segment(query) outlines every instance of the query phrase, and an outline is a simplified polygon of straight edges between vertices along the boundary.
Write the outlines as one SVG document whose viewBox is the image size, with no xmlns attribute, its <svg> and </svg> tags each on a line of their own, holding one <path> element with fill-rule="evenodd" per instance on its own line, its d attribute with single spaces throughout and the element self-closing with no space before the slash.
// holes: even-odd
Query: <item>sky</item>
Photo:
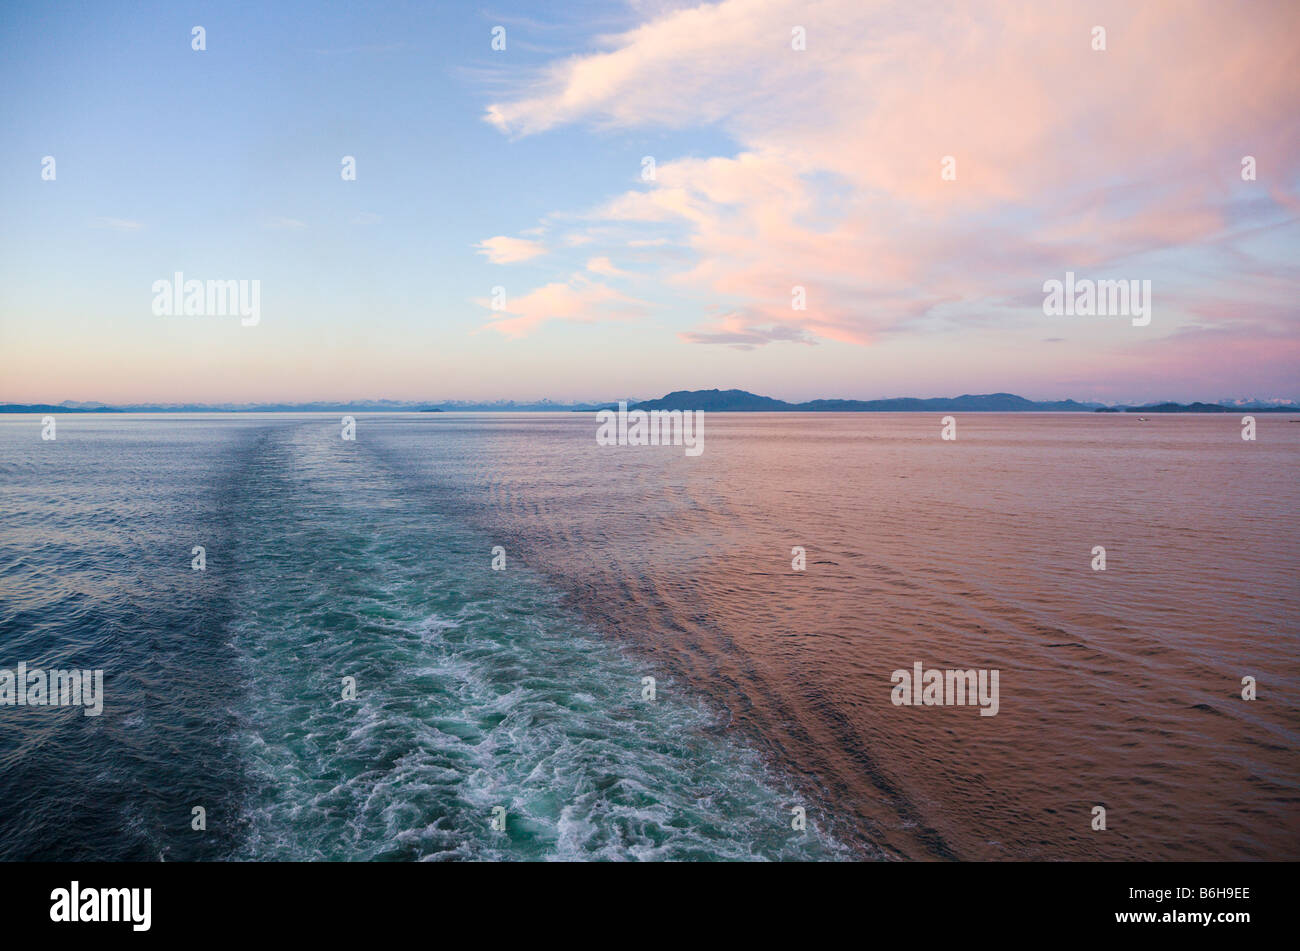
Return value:
<svg viewBox="0 0 1300 951">
<path fill-rule="evenodd" d="M 790 400 L 1013 392 L 1037 400 L 1300 399 L 1300 3 L 1204 0 L 1098 2 L 870 0 L 473 4 L 65 3 L 0 3 L 0 402 L 205 402 L 653 398 L 674 389 L 737 388 Z M 1044 282 L 1075 279 L 1150 281 L 1151 318 L 1044 314 Z M 259 281 L 259 317 L 156 314 L 154 284 L 181 272 L 187 280 Z"/>
</svg>

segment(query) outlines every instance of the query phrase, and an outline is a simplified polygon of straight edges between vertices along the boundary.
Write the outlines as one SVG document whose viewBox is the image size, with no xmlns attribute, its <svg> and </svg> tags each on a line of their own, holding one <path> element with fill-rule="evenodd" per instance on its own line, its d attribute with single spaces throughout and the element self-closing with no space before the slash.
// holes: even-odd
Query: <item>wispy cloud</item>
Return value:
<svg viewBox="0 0 1300 951">
<path fill-rule="evenodd" d="M 792 342 L 812 345 L 817 342 L 800 328 L 778 325 L 763 327 L 747 325 L 747 321 L 737 315 L 729 315 L 721 319 L 719 329 L 694 331 L 680 333 L 679 337 L 689 343 L 724 345 L 741 350 L 750 350 L 775 342 Z"/>
<path fill-rule="evenodd" d="M 545 322 L 558 321 L 589 323 L 605 320 L 629 320 L 644 316 L 648 307 L 644 302 L 630 297 L 608 286 L 591 280 L 582 274 L 574 274 L 566 281 L 549 283 L 517 298 L 509 299 L 498 313 L 504 314 L 485 325 L 509 338 L 523 337 Z M 475 301 L 485 308 L 490 306 L 489 300 Z"/>
<path fill-rule="evenodd" d="M 272 230 L 298 230 L 307 228 L 306 223 L 294 218 L 279 216 L 267 218 L 263 223 L 263 227 Z"/>
<path fill-rule="evenodd" d="M 477 251 L 485 256 L 494 264 L 508 264 L 526 261 L 546 253 L 546 248 L 542 243 L 529 239 L 504 236 L 496 236 L 481 241 L 475 246 Z"/>
<path fill-rule="evenodd" d="M 588 260 L 586 266 L 587 270 L 593 273 L 608 277 L 622 277 L 627 276 L 628 272 L 620 269 L 613 264 L 609 257 L 603 256 L 597 256 Z"/>
<path fill-rule="evenodd" d="M 91 225 L 96 228 L 113 230 L 125 232 L 132 232 L 141 230 L 144 226 L 142 222 L 112 217 L 97 217 L 92 220 Z"/>
</svg>

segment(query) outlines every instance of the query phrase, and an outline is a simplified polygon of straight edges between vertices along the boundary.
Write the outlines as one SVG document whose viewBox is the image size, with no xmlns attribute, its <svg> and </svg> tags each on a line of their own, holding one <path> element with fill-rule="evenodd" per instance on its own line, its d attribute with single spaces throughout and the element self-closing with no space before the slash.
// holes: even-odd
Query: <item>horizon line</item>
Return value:
<svg viewBox="0 0 1300 951">
<path fill-rule="evenodd" d="M 795 407 L 829 403 L 870 404 L 897 402 L 950 402 L 975 399 L 1010 398 L 1037 405 L 1056 404 L 1074 404 L 1088 409 L 1109 408 L 1206 405 L 1228 408 L 1267 408 L 1300 410 L 1300 401 L 1293 398 L 1198 398 L 1187 401 L 1159 399 L 1136 402 L 1122 401 L 1082 400 L 1073 397 L 1033 399 L 1004 390 L 986 393 L 964 393 L 952 396 L 820 397 L 804 400 L 786 400 L 736 388 L 712 388 L 693 390 L 672 390 L 662 396 L 649 398 L 583 399 L 558 400 L 548 397 L 530 399 L 508 398 L 480 399 L 447 398 L 439 399 L 395 399 L 383 397 L 336 399 L 233 401 L 140 401 L 128 403 L 87 400 L 38 401 L 0 400 L 0 413 L 18 413 L 46 410 L 86 412 L 174 411 L 217 412 L 252 412 L 274 409 L 311 411 L 316 406 L 323 413 L 337 408 L 373 406 L 392 407 L 394 411 L 417 411 L 445 407 L 496 407 L 526 411 L 530 407 L 547 406 L 558 410 L 589 409 L 660 402 L 672 397 L 731 394 L 740 399 L 749 398 Z M 384 410 L 358 409 L 359 413 Z"/>
</svg>

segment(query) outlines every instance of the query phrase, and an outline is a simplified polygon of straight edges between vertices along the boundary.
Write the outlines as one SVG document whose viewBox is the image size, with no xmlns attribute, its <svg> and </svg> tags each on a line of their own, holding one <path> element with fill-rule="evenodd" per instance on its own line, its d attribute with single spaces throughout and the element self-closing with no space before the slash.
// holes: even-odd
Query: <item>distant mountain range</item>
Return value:
<svg viewBox="0 0 1300 951">
<path fill-rule="evenodd" d="M 1300 413 L 1300 404 L 1282 406 L 1255 402 L 1229 405 L 1198 402 L 1186 405 L 1168 402 L 1144 406 L 1107 406 L 1095 402 L 1059 401 L 1032 401 L 1014 394 L 1002 393 L 926 399 L 909 397 L 872 400 L 842 400 L 822 399 L 799 403 L 791 403 L 734 389 L 715 390 L 676 391 L 658 399 L 631 404 L 629 408 L 648 410 L 677 410 L 696 409 L 720 412 L 1059 412 L 1130 412 L 1173 413 L 1287 412 Z"/>
<path fill-rule="evenodd" d="M 1300 406 L 1294 405 L 1260 404 L 1256 403 L 1238 404 L 1212 404 L 1201 402 L 1195 402 L 1191 404 L 1181 404 L 1170 402 L 1133 407 L 1102 407 L 1095 412 L 1190 413 L 1234 413 L 1244 411 L 1255 413 L 1278 412 L 1283 413 L 1287 412 L 1294 413 L 1300 412 Z"/>
<path fill-rule="evenodd" d="M 869 400 L 822 399 L 792 403 L 739 390 L 676 390 L 657 400 L 629 401 L 629 408 L 645 410 L 704 410 L 714 412 L 1077 412 L 1204 413 L 1300 413 L 1300 404 L 1267 404 L 1256 402 L 1226 404 L 1197 402 L 1189 404 L 1166 402 L 1137 406 L 1109 406 L 1094 402 L 1060 401 L 1032 401 L 1014 394 L 1004 393 L 937 398 L 896 398 Z M 512 402 L 360 400 L 348 402 L 237 404 L 136 404 L 116 406 L 101 403 L 68 401 L 60 404 L 0 403 L 0 413 L 102 413 L 299 412 L 586 412 L 617 407 L 617 403 L 559 403 L 548 400 L 524 403 Z"/>
<path fill-rule="evenodd" d="M 699 409 L 720 412 L 910 412 L 918 411 L 1053 412 L 1090 412 L 1102 405 L 1081 403 L 1072 400 L 1036 402 L 1008 393 L 924 399 L 911 397 L 870 400 L 821 399 L 799 403 L 791 403 L 738 390 L 675 391 L 660 399 L 636 403 L 631 408 L 650 410 Z"/>
</svg>

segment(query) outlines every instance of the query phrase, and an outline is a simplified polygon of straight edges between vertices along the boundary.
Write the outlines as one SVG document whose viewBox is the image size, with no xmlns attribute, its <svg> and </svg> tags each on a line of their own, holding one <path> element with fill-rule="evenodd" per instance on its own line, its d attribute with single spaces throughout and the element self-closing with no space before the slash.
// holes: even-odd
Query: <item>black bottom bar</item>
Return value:
<svg viewBox="0 0 1300 951">
<path fill-rule="evenodd" d="M 79 938 L 112 933 L 125 938 L 258 938 L 266 935 L 337 941 L 353 934 L 371 942 L 401 926 L 412 926 L 432 939 L 449 938 L 463 928 L 533 941 L 558 931 L 628 937 L 640 933 L 675 941 L 694 933 L 688 921 L 708 920 L 716 928 L 744 931 L 776 925 L 806 927 L 810 938 L 832 926 L 865 937 L 891 935 L 913 942 L 1051 935 L 1135 935 L 1148 939 L 1232 941 L 1280 928 L 1292 917 L 1284 908 L 1295 866 L 1288 864 L 909 864 L 621 867 L 460 864 L 43 864 L 0 864 L 0 907 L 7 939 L 36 931 Z M 71 921 L 75 881 L 76 917 L 118 917 L 121 921 Z M 144 893 L 104 890 L 149 889 L 146 931 Z M 606 925 L 624 930 L 592 931 Z"/>
</svg>

